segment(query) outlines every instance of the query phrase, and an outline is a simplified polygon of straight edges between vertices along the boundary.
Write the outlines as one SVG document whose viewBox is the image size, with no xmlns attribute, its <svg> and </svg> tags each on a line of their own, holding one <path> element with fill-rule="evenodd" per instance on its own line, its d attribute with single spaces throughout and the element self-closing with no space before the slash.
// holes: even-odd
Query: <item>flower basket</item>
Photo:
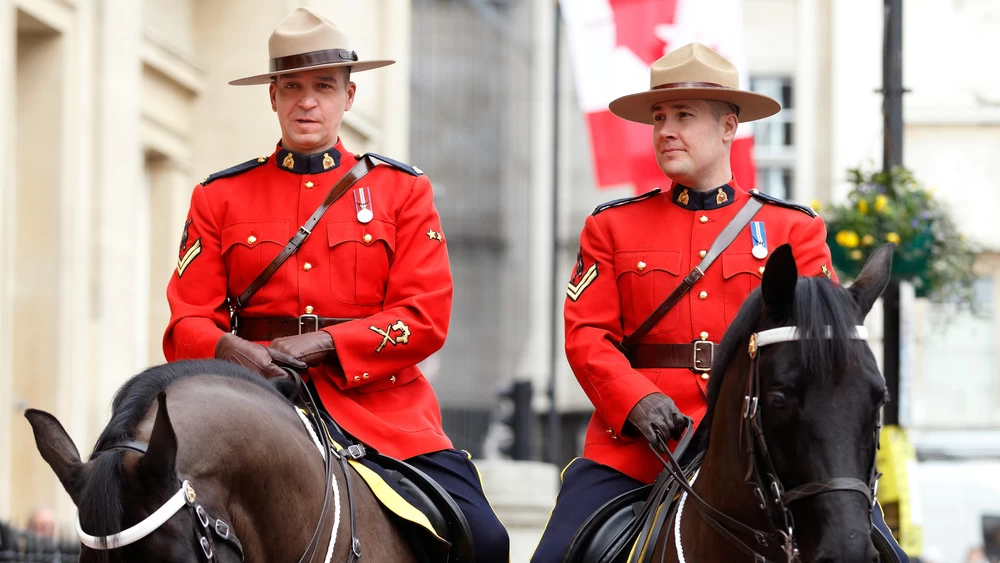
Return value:
<svg viewBox="0 0 1000 563">
<path fill-rule="evenodd" d="M 845 204 L 834 206 L 822 213 L 827 222 L 828 241 L 834 266 L 843 281 L 848 281 L 857 276 L 866 260 L 875 249 L 888 242 L 896 243 L 892 272 L 895 278 L 908 281 L 914 285 L 917 296 L 957 302 L 971 307 L 974 253 L 964 236 L 960 233 L 943 205 L 933 197 L 934 189 L 927 189 L 915 179 L 909 170 L 898 166 L 887 172 L 865 172 L 859 169 L 849 170 L 849 177 L 853 185 Z"/>
</svg>

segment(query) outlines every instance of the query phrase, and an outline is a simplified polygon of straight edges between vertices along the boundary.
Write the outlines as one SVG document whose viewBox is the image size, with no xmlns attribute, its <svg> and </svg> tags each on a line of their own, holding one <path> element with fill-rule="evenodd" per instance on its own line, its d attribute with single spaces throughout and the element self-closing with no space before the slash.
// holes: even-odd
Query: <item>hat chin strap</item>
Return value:
<svg viewBox="0 0 1000 563">
<path fill-rule="evenodd" d="M 111 550 L 131 544 L 142 539 L 160 527 L 176 513 L 187 504 L 185 491 L 190 487 L 189 481 L 184 481 L 178 491 L 150 516 L 133 526 L 117 534 L 100 537 L 89 535 L 82 530 L 78 513 L 75 523 L 75 530 L 82 544 L 92 549 L 99 550 Z"/>
</svg>

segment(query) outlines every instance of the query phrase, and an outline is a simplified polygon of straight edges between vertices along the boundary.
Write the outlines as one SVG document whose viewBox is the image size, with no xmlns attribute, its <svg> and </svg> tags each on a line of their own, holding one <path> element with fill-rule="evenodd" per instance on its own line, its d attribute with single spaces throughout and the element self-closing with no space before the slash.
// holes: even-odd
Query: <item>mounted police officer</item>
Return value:
<svg viewBox="0 0 1000 563">
<path fill-rule="evenodd" d="M 560 562 L 574 534 L 595 510 L 614 497 L 653 482 L 663 467 L 646 444 L 662 451 L 673 448 L 690 420 L 696 426 L 704 416 L 714 350 L 750 292 L 759 286 L 769 250 L 790 242 L 800 274 L 834 278 L 824 223 L 812 210 L 741 188 L 733 179 L 729 155 L 738 124 L 765 118 L 780 111 L 780 103 L 766 96 L 740 89 L 736 67 L 713 50 L 697 43 L 675 49 L 651 66 L 651 90 L 618 98 L 609 105 L 612 112 L 625 120 L 652 125 L 653 151 L 669 187 L 598 207 L 584 225 L 577 262 L 569 284 L 564 308 L 566 353 L 574 373 L 595 407 L 586 435 L 583 454 L 563 471 L 563 483 L 548 525 L 531 561 L 538 563 Z M 750 220 L 736 216 L 753 199 L 762 206 Z"/>
<path fill-rule="evenodd" d="M 298 8 L 280 23 L 269 39 L 269 72 L 230 82 L 234 85 L 266 84 L 283 134 L 273 153 L 214 174 L 194 188 L 175 273 L 167 286 L 172 315 L 162 342 L 167 359 L 216 358 L 232 361 L 270 378 L 286 375 L 275 361 L 300 367 L 325 408 L 352 438 L 427 473 L 452 495 L 469 523 L 478 562 L 508 561 L 509 537 L 485 498 L 476 469 L 465 452 L 456 451 L 444 432 L 437 397 L 416 365 L 442 347 L 448 330 L 453 288 L 446 243 L 428 179 L 416 168 L 376 155 L 353 155 L 338 137 L 342 121 L 358 90 L 350 74 L 386 66 L 395 61 L 360 59 L 336 25 L 306 8 Z"/>
</svg>

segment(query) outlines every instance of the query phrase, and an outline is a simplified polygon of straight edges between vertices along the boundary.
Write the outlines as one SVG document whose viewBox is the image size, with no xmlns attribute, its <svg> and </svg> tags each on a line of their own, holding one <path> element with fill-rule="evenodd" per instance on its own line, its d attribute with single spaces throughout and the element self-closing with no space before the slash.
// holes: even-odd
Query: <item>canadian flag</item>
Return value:
<svg viewBox="0 0 1000 563">
<path fill-rule="evenodd" d="M 649 90 L 649 67 L 670 50 L 692 42 L 699 42 L 711 47 L 731 61 L 739 71 L 742 89 L 748 89 L 745 59 L 743 52 L 742 0 L 561 0 L 580 105 L 587 116 L 597 186 L 606 188 L 632 184 L 637 194 L 664 185 L 665 177 L 657 165 L 652 147 L 651 126 L 619 119 L 608 110 L 608 104 L 619 96 Z M 743 189 L 755 187 L 756 172 L 752 158 L 753 141 L 749 126 L 741 123 L 731 151 L 731 162 L 735 179 Z"/>
</svg>

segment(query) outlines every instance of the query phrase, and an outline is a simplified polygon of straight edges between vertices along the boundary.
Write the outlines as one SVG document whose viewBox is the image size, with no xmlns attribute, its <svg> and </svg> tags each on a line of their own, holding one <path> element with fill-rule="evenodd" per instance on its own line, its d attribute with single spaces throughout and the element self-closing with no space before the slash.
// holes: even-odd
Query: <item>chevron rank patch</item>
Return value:
<svg viewBox="0 0 1000 563">
<path fill-rule="evenodd" d="M 182 277 L 185 270 L 200 254 L 202 250 L 202 246 L 200 238 L 196 239 L 190 246 L 188 245 L 189 233 L 193 220 L 189 218 L 185 223 L 184 230 L 182 234 L 177 264 L 177 272 L 178 278 Z"/>
<path fill-rule="evenodd" d="M 577 260 L 573 275 L 568 283 L 567 292 L 567 297 L 573 301 L 577 301 L 584 291 L 598 276 L 598 270 L 596 262 L 586 269 L 581 248 L 578 252 Z"/>
</svg>

